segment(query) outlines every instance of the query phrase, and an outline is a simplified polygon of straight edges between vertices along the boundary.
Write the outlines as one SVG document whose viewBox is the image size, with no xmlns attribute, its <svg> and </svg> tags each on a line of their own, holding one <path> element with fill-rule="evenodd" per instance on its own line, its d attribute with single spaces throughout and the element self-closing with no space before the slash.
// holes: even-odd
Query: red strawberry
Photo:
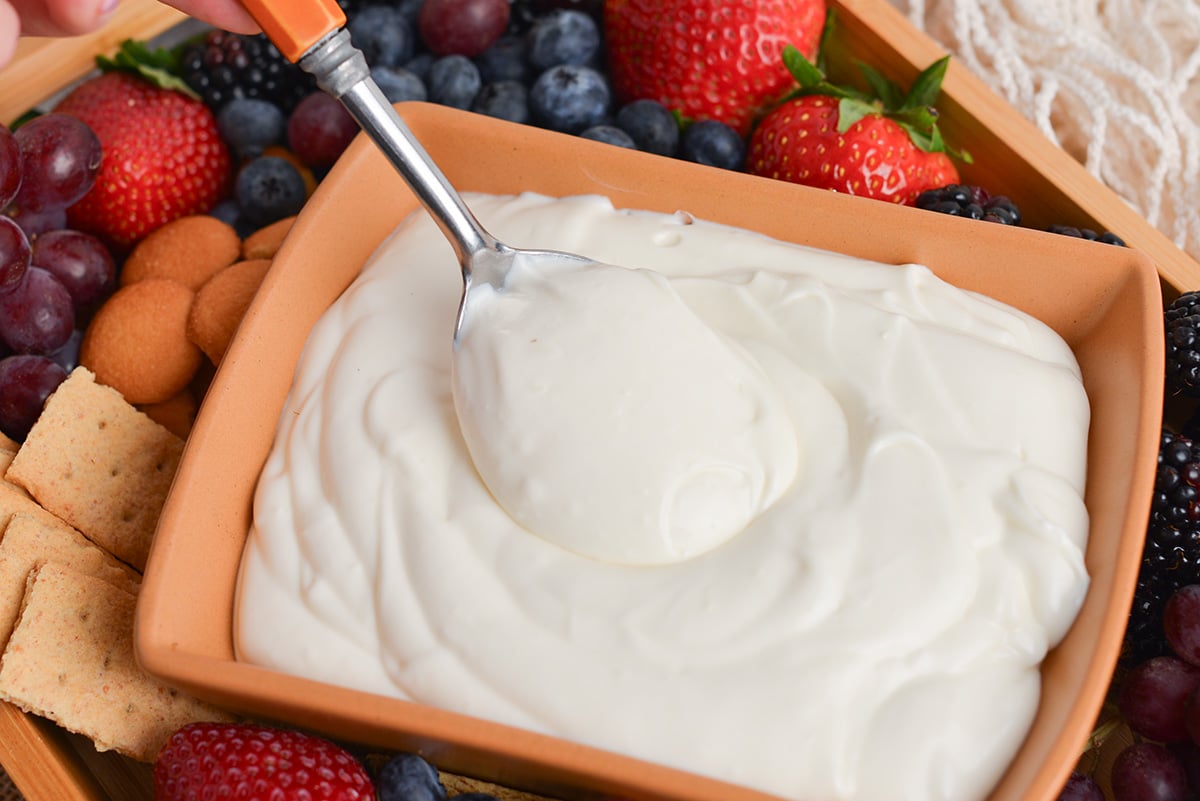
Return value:
<svg viewBox="0 0 1200 801">
<path fill-rule="evenodd" d="M 182 727 L 170 737 L 159 754 L 154 767 L 154 801 L 192 801 L 196 799 L 235 798 L 254 801 L 374 801 L 374 787 L 363 765 L 351 754 L 328 740 L 297 731 L 249 724 L 213 723 L 195 723 Z"/>
<path fill-rule="evenodd" d="M 760 109 L 786 94 L 795 85 L 780 56 L 785 46 L 791 44 L 810 57 L 816 56 L 826 15 L 826 0 L 607 0 L 603 11 L 612 85 L 619 103 L 651 98 L 691 119 L 710 119 L 725 122 L 745 136 Z"/>
<path fill-rule="evenodd" d="M 211 111 L 202 103 L 172 88 L 162 88 L 129 73 L 109 72 L 83 82 L 63 99 L 55 110 L 75 115 L 89 125 L 99 137 L 104 158 L 93 189 L 68 210 L 69 225 L 98 236 L 119 249 L 126 249 L 158 227 L 180 217 L 209 211 L 224 194 L 230 177 L 231 160 Z"/>
<path fill-rule="evenodd" d="M 792 50 L 784 55 L 801 85 L 796 96 L 782 103 L 762 120 L 750 139 L 746 168 L 754 174 L 912 206 L 921 191 L 960 182 L 958 170 L 946 151 L 936 124 L 936 110 L 931 106 L 939 90 L 947 59 L 938 61 L 919 76 L 907 97 L 892 84 L 864 66 L 864 72 L 878 97 L 828 84 L 820 71 Z"/>
</svg>

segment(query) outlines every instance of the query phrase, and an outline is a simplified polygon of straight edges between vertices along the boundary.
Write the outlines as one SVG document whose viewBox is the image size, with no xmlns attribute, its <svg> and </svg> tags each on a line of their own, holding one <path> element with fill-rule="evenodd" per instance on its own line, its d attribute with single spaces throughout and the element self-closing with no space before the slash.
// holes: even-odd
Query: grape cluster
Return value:
<svg viewBox="0 0 1200 801">
<path fill-rule="evenodd" d="M 1170 596 L 1162 613 L 1162 627 L 1168 652 L 1137 663 L 1121 680 L 1117 688 L 1116 702 L 1121 718 L 1136 737 L 1136 741 L 1119 751 L 1111 767 L 1110 784 L 1115 801 L 1181 801 L 1194 797 L 1200 786 L 1200 628 L 1200 584 L 1190 584 L 1180 588 Z"/>
<path fill-rule="evenodd" d="M 53 113 L 37 117 L 13 131 L 0 125 L 0 260 L 0 432 L 19 442 L 24 439 L 48 396 L 76 364 L 86 316 L 115 288 L 116 261 L 103 243 L 90 235 L 66 228 L 66 210 L 88 192 L 95 182 L 102 157 L 101 144 L 90 127 L 70 115 Z"/>
</svg>

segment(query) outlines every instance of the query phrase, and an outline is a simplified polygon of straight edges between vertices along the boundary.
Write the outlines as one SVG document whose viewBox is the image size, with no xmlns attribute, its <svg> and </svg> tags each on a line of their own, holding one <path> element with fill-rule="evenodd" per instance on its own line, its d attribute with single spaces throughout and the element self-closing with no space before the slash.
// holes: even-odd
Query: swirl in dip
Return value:
<svg viewBox="0 0 1200 801">
<path fill-rule="evenodd" d="M 504 291 L 473 309 L 456 351 L 450 339 L 461 286 L 454 254 L 423 211 L 408 218 L 311 332 L 259 486 L 239 584 L 236 636 L 239 659 L 314 679 L 412 700 L 623 753 L 791 798 L 864 801 L 978 801 L 986 796 L 1020 745 L 1039 703 L 1039 662 L 1071 625 L 1086 592 L 1084 487 L 1089 406 L 1073 354 L 1053 331 L 1027 314 L 942 282 L 923 266 L 875 264 L 677 215 L 614 211 L 603 197 L 468 197 L 480 220 L 504 242 L 587 254 L 605 267 L 517 270 Z"/>
</svg>

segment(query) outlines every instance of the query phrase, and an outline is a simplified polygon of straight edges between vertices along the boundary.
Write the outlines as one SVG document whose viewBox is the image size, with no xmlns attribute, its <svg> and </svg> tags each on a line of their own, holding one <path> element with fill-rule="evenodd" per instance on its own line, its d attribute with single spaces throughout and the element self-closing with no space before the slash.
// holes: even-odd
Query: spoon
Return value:
<svg viewBox="0 0 1200 801">
<path fill-rule="evenodd" d="M 456 344 L 463 327 L 473 288 L 488 285 L 499 291 L 516 260 L 528 258 L 588 265 L 592 261 L 576 254 L 545 250 L 517 249 L 500 242 L 481 225 L 464 201 L 373 80 L 364 56 L 351 42 L 344 13 L 335 0 L 242 0 L 243 5 L 283 55 L 313 76 L 321 89 L 338 99 L 403 178 L 451 244 L 461 266 L 463 287 L 453 335 Z"/>
</svg>

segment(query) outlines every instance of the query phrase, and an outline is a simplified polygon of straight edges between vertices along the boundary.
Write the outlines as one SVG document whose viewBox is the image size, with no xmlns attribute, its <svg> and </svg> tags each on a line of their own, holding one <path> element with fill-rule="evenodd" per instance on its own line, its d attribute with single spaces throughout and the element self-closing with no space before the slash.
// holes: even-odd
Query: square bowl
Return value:
<svg viewBox="0 0 1200 801">
<path fill-rule="evenodd" d="M 979 223 L 667 159 L 416 102 L 398 108 L 457 189 L 502 194 L 532 191 L 551 196 L 601 194 L 619 207 L 668 212 L 684 209 L 698 217 L 762 232 L 776 238 L 888 263 L 920 262 L 951 283 L 1010 304 L 1042 320 L 1061 335 L 1077 355 L 1092 408 L 1085 501 L 1092 521 L 1085 558 L 1092 580 L 1082 610 L 1063 642 L 1044 660 L 1041 704 L 1025 743 L 992 795 L 993 801 L 1051 801 L 1079 757 L 1102 704 L 1115 666 L 1135 584 L 1153 482 L 1162 410 L 1162 297 L 1156 265 L 1137 251 L 1033 231 Z M 234 659 L 233 625 L 238 567 L 251 522 L 253 495 L 308 331 L 402 218 L 418 207 L 415 197 L 370 143 L 360 136 L 319 187 L 287 239 L 212 383 L 187 445 L 152 548 L 136 619 L 136 647 L 144 668 L 165 681 L 228 708 L 312 729 L 370 746 L 419 751 L 447 770 L 560 797 L 601 796 L 696 801 L 767 798 L 761 793 L 645 762 L 437 709 L 274 672 Z"/>
</svg>

